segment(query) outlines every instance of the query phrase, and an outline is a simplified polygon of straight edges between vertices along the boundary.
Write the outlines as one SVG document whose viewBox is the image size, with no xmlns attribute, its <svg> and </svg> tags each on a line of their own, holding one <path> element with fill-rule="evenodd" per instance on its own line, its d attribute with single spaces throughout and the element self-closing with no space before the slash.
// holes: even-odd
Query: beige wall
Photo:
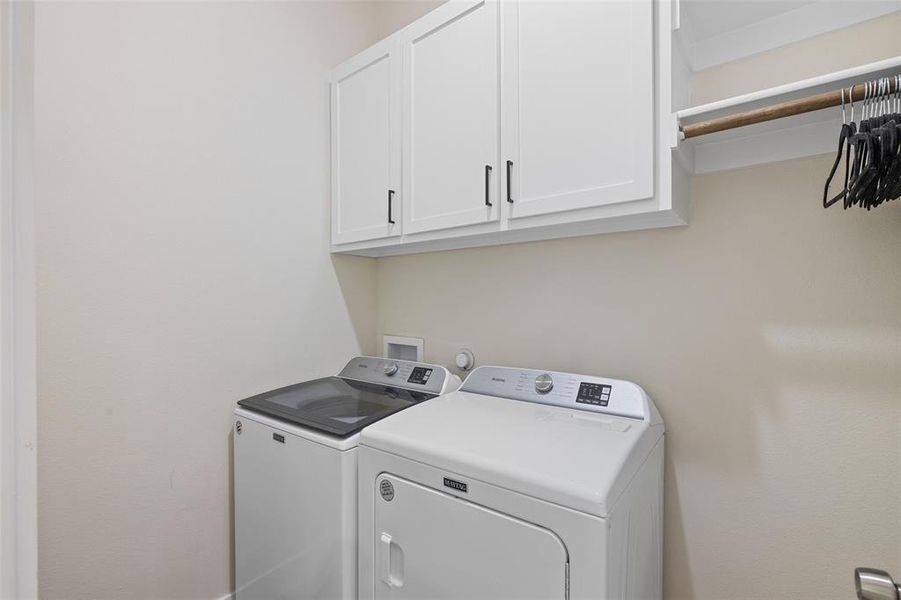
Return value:
<svg viewBox="0 0 901 600">
<path fill-rule="evenodd" d="M 42 598 L 217 598 L 230 589 L 229 415 L 236 398 L 336 369 L 352 352 L 376 350 L 376 332 L 425 336 L 427 358 L 448 364 L 459 347 L 472 347 L 479 362 L 565 369 L 634 379 L 651 392 L 668 423 L 666 586 L 668 598 L 852 598 L 850 570 L 859 563 L 898 569 L 901 564 L 901 310 L 901 206 L 886 206 L 870 213 L 818 208 L 819 186 L 829 161 L 823 157 L 694 178 L 690 227 L 371 260 L 327 255 L 327 96 L 323 71 L 440 3 L 433 0 L 362 5 L 352 3 L 37 3 L 36 133 L 39 385 L 40 581 Z M 767 81 L 782 58 L 778 51 L 745 64 L 739 78 L 725 66 L 698 76 L 700 98 Z M 808 66 L 829 52 L 844 56 L 840 31 L 815 42 Z"/>
<path fill-rule="evenodd" d="M 230 413 L 237 399 L 305 378 L 334 372 L 353 354 L 374 349 L 373 261 L 328 255 L 328 94 L 325 70 L 375 41 L 371 3 L 37 3 L 36 11 L 36 201 L 38 293 L 40 591 L 43 598 L 218 598 L 231 588 L 230 491 Z"/>
<path fill-rule="evenodd" d="M 830 158 L 817 157 L 693 178 L 691 224 L 685 227 L 378 259 L 379 333 L 425 337 L 426 360 L 449 364 L 460 347 L 472 348 L 479 363 L 565 370 L 631 379 L 643 385 L 657 402 L 667 424 L 665 576 L 665 597 L 716 600 L 731 598 L 847 599 L 854 597 L 852 569 L 863 564 L 901 571 L 901 246 L 901 203 L 869 212 L 821 209 L 820 197 Z M 897 31 L 897 15 L 858 26 L 856 36 L 842 31 L 698 74 L 696 97 L 707 100 L 813 75 L 851 55 L 865 62 L 900 53 L 897 36 L 869 37 L 877 32 Z M 382 21 L 381 31 L 390 32 L 406 23 Z"/>
<path fill-rule="evenodd" d="M 445 2 L 447 0 L 374 0 L 377 7 L 375 21 L 379 38 L 384 38 Z"/>
<path fill-rule="evenodd" d="M 378 259 L 380 332 L 424 337 L 427 360 L 451 365 L 459 347 L 472 348 L 478 362 L 600 374 L 639 382 L 656 401 L 667 425 L 665 544 L 665 589 L 667 598 L 744 598 L 845 599 L 853 597 L 852 569 L 863 564 L 901 569 L 901 261 L 901 206 L 885 206 L 874 212 L 823 210 L 819 204 L 821 182 L 830 160 L 821 157 L 695 178 L 692 186 L 693 216 L 688 227 Z"/>
</svg>

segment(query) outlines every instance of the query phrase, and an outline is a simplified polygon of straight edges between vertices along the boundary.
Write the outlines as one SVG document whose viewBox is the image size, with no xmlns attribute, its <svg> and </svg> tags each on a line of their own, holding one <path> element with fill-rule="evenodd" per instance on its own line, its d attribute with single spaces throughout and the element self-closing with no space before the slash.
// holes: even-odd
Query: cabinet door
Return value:
<svg viewBox="0 0 901 600">
<path fill-rule="evenodd" d="M 362 543 L 374 543 L 376 562 L 375 598 L 379 600 L 553 600 L 566 598 L 568 555 L 562 540 L 551 531 L 490 509 L 388 474 L 383 474 L 376 482 L 375 530 L 377 538 Z"/>
<path fill-rule="evenodd" d="M 401 149 L 400 92 L 401 58 L 399 42 L 396 38 L 389 38 L 338 67 L 331 73 L 332 244 L 338 244 L 396 236 L 401 234 Z"/>
<path fill-rule="evenodd" d="M 450 1 L 404 29 L 404 174 L 405 188 L 404 232 L 411 233 L 482 223 L 498 219 L 498 172 L 497 168 L 499 99 L 498 94 L 498 4 L 493 0 L 475 2 Z"/>
<path fill-rule="evenodd" d="M 616 0 L 595 2 L 560 0 L 503 2 L 504 66 L 502 80 L 504 197 L 511 219 L 643 199 L 654 196 L 654 173 L 653 2 Z"/>
</svg>

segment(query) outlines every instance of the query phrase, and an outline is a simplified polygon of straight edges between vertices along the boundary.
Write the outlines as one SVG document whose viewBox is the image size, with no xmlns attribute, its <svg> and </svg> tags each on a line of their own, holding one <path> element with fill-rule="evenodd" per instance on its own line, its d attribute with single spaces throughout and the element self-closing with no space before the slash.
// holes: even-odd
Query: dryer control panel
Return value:
<svg viewBox="0 0 901 600">
<path fill-rule="evenodd" d="M 645 392 L 636 384 L 626 381 L 551 371 L 486 366 L 477 368 L 467 378 L 461 387 L 461 391 L 511 399 L 564 407 L 573 409 L 645 420 L 650 419 L 648 398 Z"/>
</svg>

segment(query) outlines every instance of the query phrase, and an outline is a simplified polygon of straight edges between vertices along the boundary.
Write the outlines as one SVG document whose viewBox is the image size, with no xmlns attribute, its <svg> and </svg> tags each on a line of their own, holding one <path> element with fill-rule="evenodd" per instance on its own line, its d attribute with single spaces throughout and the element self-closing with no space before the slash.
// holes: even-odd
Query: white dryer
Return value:
<svg viewBox="0 0 901 600">
<path fill-rule="evenodd" d="M 472 372 L 460 389 L 381 420 L 362 432 L 359 450 L 360 600 L 379 599 L 623 599 L 648 600 L 662 597 L 662 539 L 664 424 L 653 403 L 638 385 L 624 381 L 563 373 L 499 367 L 481 367 Z"/>
<path fill-rule="evenodd" d="M 352 358 L 338 376 L 321 378 L 281 388 L 240 401 L 234 415 L 235 594 L 237 600 L 289 598 L 293 600 L 318 599 L 352 600 L 357 595 L 357 506 L 357 446 L 360 430 L 376 421 L 457 388 L 461 380 L 438 365 L 369 357 Z"/>
</svg>

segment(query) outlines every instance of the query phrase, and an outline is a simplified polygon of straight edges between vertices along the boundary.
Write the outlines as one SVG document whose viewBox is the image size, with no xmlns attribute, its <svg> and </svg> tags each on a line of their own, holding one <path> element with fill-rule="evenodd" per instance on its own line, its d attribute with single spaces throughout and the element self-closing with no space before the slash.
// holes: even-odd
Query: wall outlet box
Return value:
<svg viewBox="0 0 901 600">
<path fill-rule="evenodd" d="M 383 337 L 383 356 L 387 358 L 392 358 L 401 360 L 423 362 L 424 340 L 419 338 L 385 335 Z"/>
</svg>

